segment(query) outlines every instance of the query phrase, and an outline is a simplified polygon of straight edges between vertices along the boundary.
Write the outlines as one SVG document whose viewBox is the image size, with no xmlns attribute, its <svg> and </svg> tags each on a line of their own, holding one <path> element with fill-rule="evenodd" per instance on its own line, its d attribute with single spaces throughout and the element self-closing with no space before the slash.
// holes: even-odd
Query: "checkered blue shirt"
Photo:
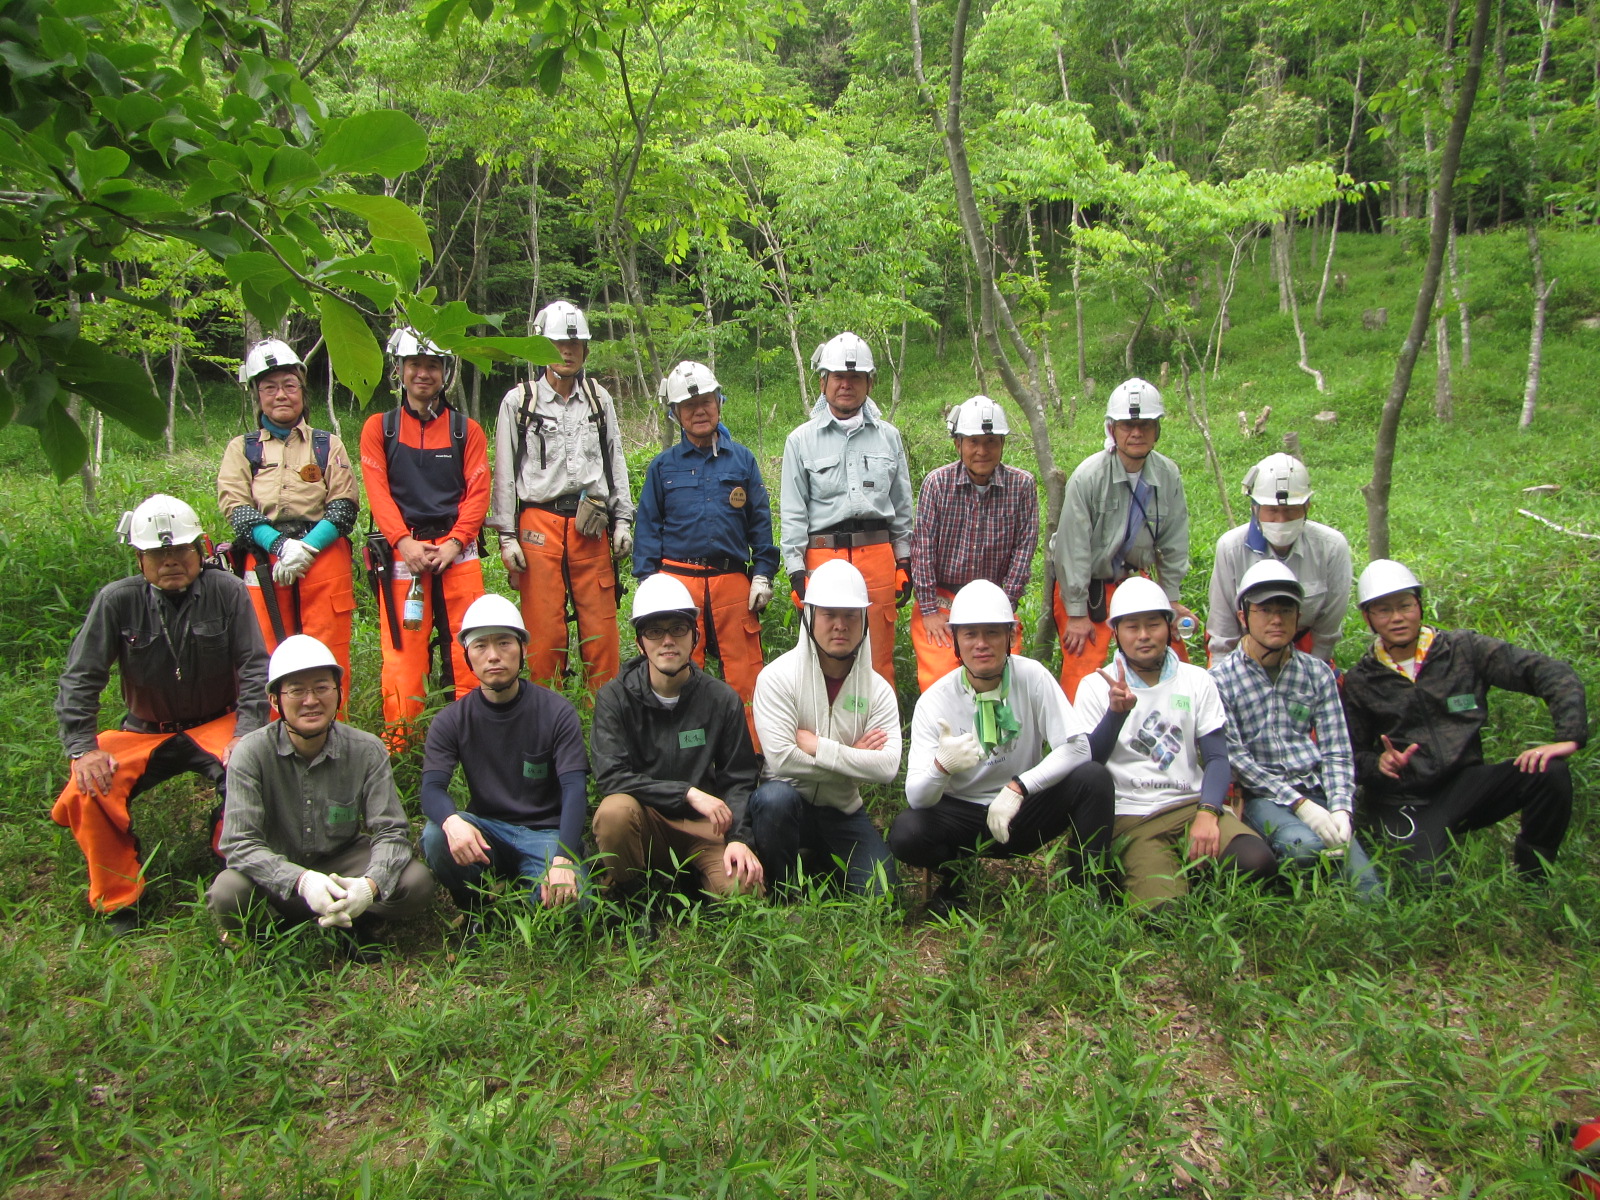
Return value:
<svg viewBox="0 0 1600 1200">
<path fill-rule="evenodd" d="M 1248 799 L 1264 796 L 1287 808 L 1306 796 L 1334 811 L 1354 808 L 1354 772 L 1353 755 L 1335 677 L 1329 665 L 1295 649 L 1275 681 L 1240 647 L 1224 657 L 1210 669 L 1226 707 L 1229 760 L 1236 780 Z"/>
</svg>

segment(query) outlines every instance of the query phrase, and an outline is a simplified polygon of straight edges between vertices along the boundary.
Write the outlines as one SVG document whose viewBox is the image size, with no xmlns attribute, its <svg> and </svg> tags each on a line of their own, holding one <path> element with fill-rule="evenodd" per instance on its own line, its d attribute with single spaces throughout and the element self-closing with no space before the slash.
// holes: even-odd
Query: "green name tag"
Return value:
<svg viewBox="0 0 1600 1200">
<path fill-rule="evenodd" d="M 704 728 L 680 731 L 678 738 L 680 749 L 704 746 L 706 742 L 706 734 Z"/>
<path fill-rule="evenodd" d="M 549 775 L 550 764 L 539 762 L 523 762 L 523 775 L 525 779 L 542 780 L 547 779 Z"/>
<path fill-rule="evenodd" d="M 351 805 L 330 805 L 328 809 L 328 819 L 330 824 L 341 824 L 353 822 L 357 819 L 357 809 Z"/>
<path fill-rule="evenodd" d="M 844 697 L 842 704 L 846 711 L 859 713 L 867 711 L 867 698 L 858 694 L 854 694 Z"/>
<path fill-rule="evenodd" d="M 1191 701 L 1190 697 L 1183 695 L 1175 695 L 1171 698 L 1174 709 L 1187 711 L 1191 710 Z"/>
<path fill-rule="evenodd" d="M 1310 716 L 1310 708 L 1302 703 L 1294 702 L 1287 703 L 1287 710 L 1292 719 L 1298 722 L 1304 722 L 1308 720 Z"/>
<path fill-rule="evenodd" d="M 1458 694 L 1447 698 L 1447 710 L 1452 713 L 1459 713 L 1473 711 L 1479 707 L 1475 694 Z"/>
</svg>

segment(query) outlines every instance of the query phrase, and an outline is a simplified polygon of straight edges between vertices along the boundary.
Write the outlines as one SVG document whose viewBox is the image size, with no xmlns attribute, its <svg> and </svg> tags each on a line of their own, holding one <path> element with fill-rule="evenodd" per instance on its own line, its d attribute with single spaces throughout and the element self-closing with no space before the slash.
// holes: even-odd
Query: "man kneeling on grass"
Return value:
<svg viewBox="0 0 1600 1200">
<path fill-rule="evenodd" d="M 632 621 L 640 651 L 596 696 L 591 745 L 596 780 L 604 797 L 594 817 L 595 839 L 603 860 L 608 899 L 629 900 L 645 886 L 645 873 L 691 866 L 706 893 L 718 896 L 761 890 L 763 867 L 754 850 L 746 805 L 759 777 L 759 762 L 751 743 L 742 700 L 732 687 L 692 664 L 699 612 L 683 582 L 662 572 L 641 581 L 635 594 Z"/>
<path fill-rule="evenodd" d="M 957 860 L 978 855 L 1001 857 L 1029 854 L 1071 829 L 1074 835 L 1067 866 L 1074 882 L 1082 882 L 1086 865 L 1102 860 L 1111 843 L 1113 780 L 1105 767 L 1091 760 L 1088 740 L 1073 708 L 1050 671 L 1034 660 L 1009 653 L 1017 628 L 1010 602 L 1002 588 L 984 578 L 967 583 L 955 594 L 949 609 L 949 627 L 961 665 L 935 682 L 921 697 L 914 712 L 906 787 L 909 808 L 896 817 L 889 832 L 889 848 L 902 862 L 939 871 L 943 880 L 928 907 L 929 915 L 946 915 L 965 899 Z"/>
<path fill-rule="evenodd" d="M 775 889 L 796 882 L 802 852 L 820 852 L 819 873 L 841 870 L 846 891 L 881 896 L 895 883 L 893 859 L 864 806 L 859 784 L 892 782 L 899 768 L 902 741 L 895 690 L 875 669 L 868 624 L 872 604 L 866 580 L 857 566 L 841 558 L 821 562 L 810 575 L 803 602 L 799 643 L 768 666 L 757 678 L 753 706 L 754 721 L 765 755 L 765 779 L 750 800 L 757 850 Z"/>
<path fill-rule="evenodd" d="M 433 881 L 426 868 L 411 857 L 408 823 L 395 790 L 388 752 L 381 739 L 336 720 L 342 701 L 342 671 L 331 651 L 311 636 L 294 634 L 281 642 L 269 661 L 267 691 L 280 718 L 247 736 L 236 746 L 228 765 L 228 797 L 219 849 L 228 864 L 209 888 L 205 902 L 228 942 L 241 928 L 258 892 L 285 923 L 317 922 L 346 931 L 359 949 L 371 945 L 376 919 L 409 917 L 423 910 L 433 898 Z"/>
<path fill-rule="evenodd" d="M 1521 812 L 1520 830 L 1512 849 L 1513 864 L 1526 880 L 1542 882 L 1555 859 L 1571 818 L 1573 785 L 1566 759 L 1583 747 L 1587 738 L 1586 696 L 1581 679 L 1569 664 L 1470 630 L 1440 630 L 1423 624 L 1422 586 L 1413 573 L 1399 562 L 1379 559 L 1369 564 L 1357 582 L 1358 602 L 1376 640 L 1346 676 L 1343 696 L 1362 794 L 1362 817 L 1421 871 L 1430 873 L 1455 838 Z M 1526 749 L 1514 759 L 1485 764 L 1481 731 L 1488 718 L 1487 697 L 1491 686 L 1537 696 L 1546 701 L 1559 741 Z"/>
<path fill-rule="evenodd" d="M 1128 840 L 1122 856 L 1123 886 L 1135 902 L 1155 908 L 1189 893 L 1184 863 L 1215 862 L 1250 878 L 1268 879 L 1276 872 L 1276 859 L 1265 841 L 1223 808 L 1230 781 L 1225 712 L 1217 687 L 1205 670 L 1179 661 L 1169 646 L 1174 607 L 1157 583 L 1134 577 L 1117 588 L 1107 616 L 1118 648 L 1112 666 L 1083 679 L 1076 701 L 1080 719 L 1093 728 L 1088 738 L 1095 759 L 1108 765 L 1116 788 L 1114 837 Z"/>
<path fill-rule="evenodd" d="M 467 608 L 457 635 L 480 686 L 438 713 L 428 728 L 421 780 L 422 807 L 428 819 L 422 834 L 422 850 L 430 868 L 468 919 L 465 930 L 469 942 L 482 934 L 483 878 L 488 873 L 528 888 L 528 900 L 554 909 L 577 899 L 582 878 L 582 831 L 587 812 L 587 761 L 578 713 L 567 699 L 521 678 L 528 635 L 517 605 L 493 593 L 479 597 Z M 465 812 L 459 811 L 449 792 L 449 783 L 458 764 L 465 774 L 470 799 Z"/>
<path fill-rule="evenodd" d="M 1238 584 L 1235 605 L 1241 638 L 1212 668 L 1212 675 L 1226 707 L 1230 767 L 1244 798 L 1244 817 L 1285 861 L 1301 867 L 1315 866 L 1325 853 L 1341 856 L 1346 876 L 1365 899 L 1381 899 L 1383 887 L 1359 840 L 1353 836 L 1354 780 L 1353 758 L 1337 682 L 1331 666 L 1294 646 L 1302 600 L 1302 586 L 1288 565 L 1270 557 L 1249 567 Z"/>
</svg>

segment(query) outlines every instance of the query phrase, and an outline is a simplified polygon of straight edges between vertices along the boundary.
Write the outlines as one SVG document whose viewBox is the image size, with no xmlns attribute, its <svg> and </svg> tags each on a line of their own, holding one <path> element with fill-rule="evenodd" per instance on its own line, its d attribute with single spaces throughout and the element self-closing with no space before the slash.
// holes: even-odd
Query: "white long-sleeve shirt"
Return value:
<svg viewBox="0 0 1600 1200">
<path fill-rule="evenodd" d="M 930 808 L 944 795 L 986 806 L 1012 778 L 1018 778 L 1030 795 L 1054 785 L 1091 758 L 1086 731 L 1052 673 L 1036 660 L 1012 654 L 1009 705 L 1020 726 L 1016 736 L 970 770 L 947 775 L 934 764 L 943 720 L 954 734 L 975 730 L 977 701 L 961 667 L 945 675 L 922 695 L 914 710 L 906 785 L 908 802 L 911 808 Z"/>
<path fill-rule="evenodd" d="M 861 805 L 860 782 L 890 783 L 899 769 L 902 745 L 897 701 L 892 687 L 872 668 L 870 641 L 864 638 L 851 670 L 830 705 L 814 641 L 802 628 L 799 644 L 767 665 L 757 677 L 752 703 L 752 713 L 765 760 L 762 778 L 783 780 L 797 787 L 812 804 L 853 814 Z M 856 749 L 854 744 L 873 728 L 885 731 L 887 743 L 879 750 Z M 794 741 L 798 729 L 809 729 L 819 737 L 816 755 L 808 755 Z"/>
</svg>

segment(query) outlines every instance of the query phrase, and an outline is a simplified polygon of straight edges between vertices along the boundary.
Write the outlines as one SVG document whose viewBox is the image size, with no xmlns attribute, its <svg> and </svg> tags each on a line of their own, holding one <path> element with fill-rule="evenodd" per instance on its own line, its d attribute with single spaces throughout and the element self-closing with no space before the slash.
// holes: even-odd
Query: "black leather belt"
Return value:
<svg viewBox="0 0 1600 1200">
<path fill-rule="evenodd" d="M 300 520 L 274 521 L 274 526 L 280 533 L 296 539 L 302 539 L 315 527 L 316 522 Z"/>
<path fill-rule="evenodd" d="M 833 532 L 811 535 L 808 539 L 808 548 L 821 549 L 848 549 L 889 543 L 893 539 L 887 528 L 880 530 L 857 532 Z"/>
<path fill-rule="evenodd" d="M 552 501 L 522 501 L 519 506 L 519 510 L 535 509 L 567 517 L 576 516 L 580 500 L 580 493 L 572 493 L 558 497 Z"/>
<path fill-rule="evenodd" d="M 413 527 L 410 531 L 410 536 L 418 541 L 441 538 L 449 534 L 454 527 L 454 523 L 435 526 L 423 526 Z"/>
<path fill-rule="evenodd" d="M 185 721 L 151 722 L 134 719 L 139 725 L 146 727 L 135 732 L 170 734 L 181 733 L 205 725 L 237 711 L 238 703 L 232 703 L 219 712 L 198 719 Z"/>
<path fill-rule="evenodd" d="M 663 569 L 669 573 L 698 578 L 727 574 L 748 574 L 748 565 L 745 561 L 729 557 L 706 557 L 704 558 L 663 558 L 662 563 Z"/>
</svg>

